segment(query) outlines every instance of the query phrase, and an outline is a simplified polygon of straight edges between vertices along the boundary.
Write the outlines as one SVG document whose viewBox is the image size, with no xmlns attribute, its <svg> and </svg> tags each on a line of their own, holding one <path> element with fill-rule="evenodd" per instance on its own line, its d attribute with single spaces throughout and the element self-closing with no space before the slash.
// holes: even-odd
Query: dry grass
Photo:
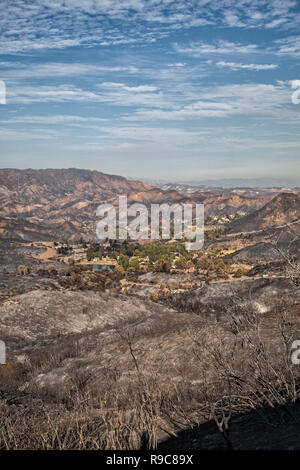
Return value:
<svg viewBox="0 0 300 470">
<path fill-rule="evenodd" d="M 256 408 L 264 416 L 264 407 L 288 406 L 289 414 L 293 414 L 291 406 L 299 398 L 300 386 L 300 375 L 297 368 L 291 364 L 289 344 L 294 332 L 290 319 L 281 312 L 277 312 L 277 320 L 272 325 L 275 341 L 270 343 L 264 329 L 265 319 L 254 310 L 244 309 L 234 299 L 228 310 L 227 321 L 224 330 L 227 336 L 219 337 L 214 326 L 194 328 L 189 333 L 193 352 L 190 359 L 198 361 L 198 376 L 190 378 L 182 373 L 181 380 L 170 381 L 153 365 L 146 370 L 139 351 L 139 343 L 145 333 L 134 326 L 115 330 L 121 347 L 127 349 L 131 365 L 126 374 L 109 367 L 102 371 L 102 382 L 96 384 L 94 375 L 87 369 L 78 369 L 72 376 L 71 385 L 67 391 L 60 391 L 58 386 L 56 396 L 34 388 L 27 394 L 15 393 L 16 399 L 11 398 L 12 389 L 16 390 L 24 380 L 24 373 L 27 378 L 58 366 L 66 359 L 77 356 L 81 353 L 78 338 L 71 338 L 48 351 L 48 356 L 35 352 L 29 365 L 14 369 L 14 365 L 9 365 L 0 372 L 6 375 L 6 384 L 11 383 L 0 402 L 0 449 L 109 449 L 113 450 L 156 449 L 159 441 L 185 428 L 192 428 L 210 419 L 214 419 L 227 447 L 231 449 L 230 432 L 231 416 Z M 149 330 L 145 336 L 155 333 Z"/>
</svg>

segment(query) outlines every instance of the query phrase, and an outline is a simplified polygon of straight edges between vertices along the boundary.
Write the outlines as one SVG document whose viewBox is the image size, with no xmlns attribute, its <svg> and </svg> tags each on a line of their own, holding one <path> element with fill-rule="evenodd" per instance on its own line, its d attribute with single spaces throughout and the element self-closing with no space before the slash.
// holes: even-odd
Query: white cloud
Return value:
<svg viewBox="0 0 300 470">
<path fill-rule="evenodd" d="M 123 84 L 106 82 L 98 86 L 99 91 L 92 91 L 84 89 L 71 85 L 45 86 L 47 85 L 35 86 L 11 86 L 7 95 L 7 103 L 30 103 L 39 102 L 43 103 L 52 102 L 95 102 L 110 103 L 117 106 L 136 106 L 159 107 L 169 105 L 169 101 L 164 96 L 162 92 L 159 92 L 155 86 L 149 85 L 127 86 Z"/>
<path fill-rule="evenodd" d="M 204 56 L 214 56 L 218 55 L 237 56 L 241 56 L 247 54 L 283 56 L 300 57 L 300 35 L 293 35 L 272 42 L 267 44 L 261 43 L 242 44 L 242 43 L 223 40 L 216 41 L 211 43 L 201 41 L 184 44 L 173 43 L 173 50 L 178 53 L 197 58 Z M 238 68 L 240 68 L 241 63 L 236 63 Z M 251 68 L 255 64 L 250 64 Z"/>
<path fill-rule="evenodd" d="M 174 44 L 174 49 L 176 52 L 192 56 L 193 57 L 200 57 L 203 55 L 213 55 L 218 54 L 222 55 L 227 54 L 229 55 L 234 54 L 245 54 L 258 52 L 260 50 L 256 44 L 242 44 L 228 41 L 224 40 L 220 40 L 215 44 L 211 44 L 203 42 L 193 42 L 186 46 L 179 45 L 178 43 Z"/>
<path fill-rule="evenodd" d="M 108 146 L 120 149 L 128 149 L 138 145 L 141 146 L 149 146 L 158 144 L 169 148 L 189 146 L 198 144 L 204 140 L 207 134 L 207 130 L 193 131 L 180 128 L 164 127 L 165 128 L 146 126 L 122 126 L 114 127 L 104 126 L 98 128 L 98 138 L 88 144 L 96 149 L 104 145 L 107 149 Z"/>
<path fill-rule="evenodd" d="M 122 83 L 109 82 L 105 82 L 100 85 L 100 87 L 102 87 L 112 89 L 119 89 L 135 93 L 146 92 L 152 92 L 157 91 L 157 87 L 156 87 L 152 85 L 144 85 L 132 86 L 128 86 Z"/>
<path fill-rule="evenodd" d="M 56 131 L 51 131 L 43 129 L 37 129 L 34 131 L 21 131 L 13 129 L 3 128 L 0 131 L 0 141 L 13 141 L 11 142 L 20 141 L 45 140 L 49 140 L 57 138 L 62 136 L 62 134 Z"/>
<path fill-rule="evenodd" d="M 247 26 L 239 19 L 238 15 L 237 15 L 232 12 L 227 12 L 229 13 L 225 13 L 225 17 L 224 20 L 227 25 L 233 27 L 242 27 Z"/>
<path fill-rule="evenodd" d="M 286 23 L 287 19 L 285 18 L 279 18 L 277 19 L 276 19 L 272 21 L 271 22 L 266 24 L 266 28 L 268 29 L 272 29 L 276 27 L 285 23 Z"/>
<path fill-rule="evenodd" d="M 278 40 L 275 41 L 275 46 L 273 50 L 276 54 L 284 56 L 285 55 L 291 56 L 294 57 L 300 57 L 300 35 L 296 36 L 290 36 L 286 38 Z"/>
<path fill-rule="evenodd" d="M 87 63 L 67 63 L 49 62 L 47 63 L 40 63 L 32 65 L 27 65 L 20 63 L 13 63 L 9 70 L 4 71 L 2 75 L 5 78 L 16 78 L 20 79 L 25 78 L 33 78 L 56 77 L 75 76 L 75 77 L 87 75 L 92 76 L 90 75 L 96 76 L 113 73 L 124 72 L 131 74 L 134 74 L 138 72 L 137 68 L 131 65 L 125 66 L 103 65 L 99 65 Z M 5 63 L 8 68 L 10 63 Z"/>
<path fill-rule="evenodd" d="M 167 64 L 168 67 L 185 67 L 186 64 L 184 63 L 178 62 L 180 63 Z"/>
<path fill-rule="evenodd" d="M 247 64 L 232 62 L 219 61 L 217 64 L 218 66 L 231 68 L 231 69 L 235 70 L 240 69 L 245 69 L 257 71 L 264 70 L 269 70 L 277 68 L 279 66 L 276 64 Z"/>
<path fill-rule="evenodd" d="M 7 103 L 20 103 L 43 102 L 85 101 L 104 101 L 104 98 L 100 95 L 96 93 L 78 88 L 73 86 L 62 85 L 54 87 L 44 86 L 38 86 L 36 87 L 32 86 L 17 88 L 11 88 L 7 96 Z"/>
<path fill-rule="evenodd" d="M 292 1 L 264 0 L 255 1 L 251 0 L 188 0 L 80 0 L 37 0 L 30 2 L 23 0 L 2 0 L 0 26 L 2 32 L 0 47 L 1 52 L 6 54 L 32 50 L 40 50 L 48 48 L 56 48 L 60 49 L 76 46 L 88 46 L 93 45 L 112 46 L 133 45 L 139 42 L 150 43 L 179 29 L 184 29 L 209 25 L 217 25 L 230 28 L 299 28 L 300 16 L 297 10 L 297 3 Z"/>
<path fill-rule="evenodd" d="M 1 119 L 0 122 L 3 124 L 9 123 L 10 124 L 17 124 L 21 123 L 28 124 L 39 124 L 37 125 L 44 124 L 49 125 L 66 124 L 74 125 L 86 123 L 92 122 L 90 123 L 100 123 L 107 120 L 102 118 L 88 116 L 68 115 L 51 115 L 47 116 L 43 115 L 41 116 L 19 116 L 8 119 Z"/>
<path fill-rule="evenodd" d="M 226 85 L 213 88 L 207 88 L 203 92 L 198 94 L 199 99 L 189 104 L 171 109 L 140 110 L 123 118 L 129 121 L 150 120 L 192 120 L 204 118 L 223 118 L 240 115 L 243 116 L 262 116 L 272 118 L 295 118 L 296 114 L 296 109 L 289 109 L 291 98 L 291 92 L 289 87 L 284 84 L 273 85 L 265 84 L 253 84 Z"/>
</svg>

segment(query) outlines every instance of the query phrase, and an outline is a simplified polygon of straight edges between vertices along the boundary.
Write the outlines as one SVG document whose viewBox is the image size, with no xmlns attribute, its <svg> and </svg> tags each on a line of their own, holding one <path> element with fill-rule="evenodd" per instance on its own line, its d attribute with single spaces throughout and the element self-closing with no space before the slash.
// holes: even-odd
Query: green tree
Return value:
<svg viewBox="0 0 300 470">
<path fill-rule="evenodd" d="M 240 277 L 244 274 L 242 269 L 240 267 L 234 274 L 235 279 L 236 278 L 239 278 Z"/>
<path fill-rule="evenodd" d="M 136 271 L 138 271 L 140 267 L 139 262 L 137 258 L 131 258 L 129 262 L 129 268 L 133 268 Z"/>
<path fill-rule="evenodd" d="M 89 248 L 87 251 L 87 261 L 91 261 L 92 260 L 94 256 L 93 251 Z"/>
<path fill-rule="evenodd" d="M 118 258 L 118 253 L 115 251 L 114 251 L 108 256 L 111 258 L 117 260 Z"/>
<path fill-rule="evenodd" d="M 126 271 L 128 269 L 129 265 L 129 259 L 127 255 L 121 254 L 120 253 L 119 259 L 118 261 L 120 266 Z"/>
</svg>

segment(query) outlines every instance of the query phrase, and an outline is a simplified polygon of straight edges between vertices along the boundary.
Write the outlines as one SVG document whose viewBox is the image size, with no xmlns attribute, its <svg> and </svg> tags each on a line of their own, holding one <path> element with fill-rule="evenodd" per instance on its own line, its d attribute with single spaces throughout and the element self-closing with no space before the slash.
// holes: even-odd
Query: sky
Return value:
<svg viewBox="0 0 300 470">
<path fill-rule="evenodd" d="M 208 179 L 247 178 L 259 180 L 274 178 L 285 184 L 300 184 L 300 0 L 18 0 L 1 0 L 0 27 L 0 79 L 6 90 L 6 104 L 0 104 L 0 167 L 6 168 L 86 168 L 130 177 L 161 179 L 168 181 L 200 181 Z"/>
</svg>

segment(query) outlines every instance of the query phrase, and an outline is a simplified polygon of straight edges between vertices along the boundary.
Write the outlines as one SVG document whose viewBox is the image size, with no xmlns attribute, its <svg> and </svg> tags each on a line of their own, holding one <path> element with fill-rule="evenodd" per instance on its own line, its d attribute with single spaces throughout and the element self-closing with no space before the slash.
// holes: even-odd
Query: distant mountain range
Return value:
<svg viewBox="0 0 300 470">
<path fill-rule="evenodd" d="M 184 202 L 184 196 L 175 191 L 164 191 L 141 182 L 130 180 L 120 176 L 108 175 L 97 171 L 74 169 L 48 169 L 36 170 L 0 169 L 0 237 L 9 239 L 38 240 L 56 237 L 64 239 L 77 235 L 95 236 L 96 224 L 96 210 L 99 204 L 106 202 L 118 205 L 118 196 L 126 194 L 128 198 L 128 203 L 137 202 L 142 202 L 146 204 L 166 202 Z"/>
<path fill-rule="evenodd" d="M 140 180 L 152 185 L 156 185 L 160 186 L 167 185 L 179 185 L 192 186 L 200 188 L 249 188 L 298 188 L 300 191 L 300 178 L 251 178 L 229 178 L 197 180 L 185 180 L 171 181 L 153 178 L 141 177 Z"/>
<path fill-rule="evenodd" d="M 249 214 L 232 223 L 228 226 L 230 231 L 247 231 L 257 228 L 263 228 L 270 223 L 279 224 L 298 216 L 297 196 L 293 194 L 283 194 L 275 198 L 276 206 L 270 200 L 274 197 L 274 193 L 261 193 L 257 194 L 251 190 L 237 194 L 233 191 L 216 191 L 211 190 L 188 192 L 180 191 L 170 188 L 166 190 L 137 181 L 114 175 L 108 175 L 97 171 L 74 169 L 50 169 L 36 170 L 0 169 L 0 238 L 31 241 L 58 238 L 65 239 L 75 236 L 81 236 L 90 237 L 95 236 L 95 230 L 97 221 L 96 210 L 100 203 L 109 202 L 118 206 L 118 196 L 126 194 L 128 198 L 128 203 L 139 202 L 148 205 L 152 203 L 177 203 L 192 202 L 204 203 L 205 209 L 205 216 L 218 216 L 240 212 Z"/>
</svg>

